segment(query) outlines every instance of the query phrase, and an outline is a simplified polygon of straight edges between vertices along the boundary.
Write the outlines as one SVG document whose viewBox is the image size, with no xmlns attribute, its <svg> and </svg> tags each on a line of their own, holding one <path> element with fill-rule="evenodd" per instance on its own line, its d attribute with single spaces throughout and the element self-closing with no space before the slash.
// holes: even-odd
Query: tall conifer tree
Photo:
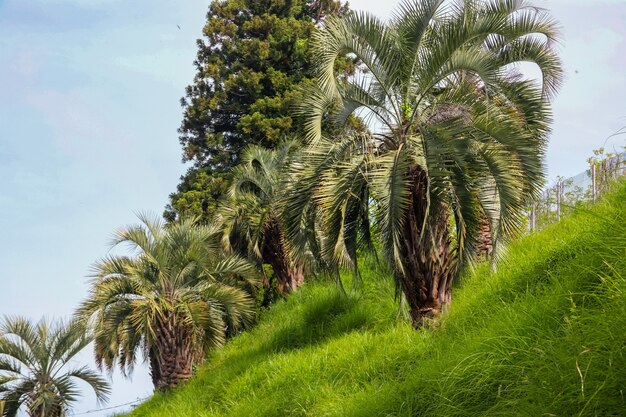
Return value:
<svg viewBox="0 0 626 417">
<path fill-rule="evenodd" d="M 285 136 L 295 133 L 296 127 L 290 111 L 294 103 L 301 101 L 303 88 L 312 80 L 313 72 L 309 50 L 309 38 L 316 25 L 320 25 L 327 16 L 347 13 L 347 6 L 335 0 L 216 0 L 210 6 L 202 38 L 197 41 L 199 50 L 195 63 L 197 71 L 193 84 L 187 87 L 185 97 L 180 100 L 185 113 L 180 129 L 180 142 L 183 148 L 183 161 L 194 163 L 183 177 L 164 215 L 171 220 L 178 214 L 201 215 L 206 219 L 211 215 L 219 198 L 226 191 L 228 170 L 235 165 L 242 150 L 251 143 L 273 149 Z M 340 71 L 353 72 L 350 61 L 344 61 L 345 68 Z"/>
</svg>

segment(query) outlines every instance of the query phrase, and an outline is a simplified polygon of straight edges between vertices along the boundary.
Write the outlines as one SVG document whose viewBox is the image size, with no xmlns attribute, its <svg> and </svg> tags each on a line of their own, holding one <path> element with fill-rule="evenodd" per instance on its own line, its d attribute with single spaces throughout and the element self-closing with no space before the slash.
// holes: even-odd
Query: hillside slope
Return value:
<svg viewBox="0 0 626 417">
<path fill-rule="evenodd" d="M 393 290 L 386 273 L 371 263 L 362 267 L 365 288 L 358 295 L 342 296 L 332 284 L 311 284 L 285 302 L 273 307 L 253 330 L 232 340 L 224 349 L 213 354 L 191 382 L 172 393 L 159 394 L 136 409 L 131 416 L 571 416 L 626 416 L 626 195 L 625 186 L 591 210 L 582 209 L 559 224 L 514 243 L 495 274 L 485 266 L 463 280 L 455 291 L 452 307 L 435 330 L 416 332 L 398 318 L 398 309 L 393 302 Z"/>
</svg>

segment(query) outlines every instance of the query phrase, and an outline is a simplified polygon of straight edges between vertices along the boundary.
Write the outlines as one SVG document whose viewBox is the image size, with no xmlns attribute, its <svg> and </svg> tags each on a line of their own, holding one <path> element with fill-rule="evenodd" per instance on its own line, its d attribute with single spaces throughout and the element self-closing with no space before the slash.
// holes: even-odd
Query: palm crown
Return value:
<svg viewBox="0 0 626 417">
<path fill-rule="evenodd" d="M 225 201 L 221 204 L 220 217 L 225 222 L 223 226 L 226 238 L 233 238 L 235 233 L 239 234 L 246 243 L 253 257 L 262 258 L 264 235 L 263 230 L 265 225 L 278 217 L 278 204 L 283 192 L 283 176 L 287 174 L 287 167 L 293 159 L 294 142 L 286 142 L 274 151 L 258 146 L 250 146 L 243 151 L 240 164 L 233 169 L 231 183 Z M 225 240 L 227 247 L 233 242 Z"/>
<path fill-rule="evenodd" d="M 519 228 L 527 200 L 538 193 L 543 180 L 543 157 L 550 118 L 548 99 L 557 89 L 562 76 L 560 62 L 552 47 L 557 35 L 555 22 L 543 11 L 523 1 L 465 1 L 446 5 L 440 0 L 404 3 L 389 25 L 366 13 L 352 14 L 344 19 L 332 19 L 313 38 L 313 52 L 318 56 L 318 87 L 312 91 L 302 110 L 309 149 L 304 158 L 307 171 L 300 174 L 299 195 L 292 196 L 287 205 L 289 224 L 298 224 L 300 208 L 313 203 L 323 209 L 328 241 L 326 256 L 344 264 L 354 264 L 359 243 L 369 241 L 370 203 L 375 200 L 376 221 L 385 253 L 394 268 L 398 291 L 407 298 L 416 327 L 425 316 L 435 316 L 450 299 L 450 284 L 462 263 L 471 259 L 482 217 L 488 219 L 494 234 L 501 240 Z M 330 138 L 323 136 L 323 121 L 328 120 L 341 126 L 355 113 L 366 119 L 375 134 L 349 134 Z M 352 53 L 361 64 L 361 71 L 356 77 L 338 77 L 334 69 L 337 58 Z M 536 63 L 542 74 L 541 85 L 521 77 L 516 65 L 522 62 Z M 296 236 L 295 230 L 290 230 L 288 236 Z"/>
<path fill-rule="evenodd" d="M 4 406 L 1 415 L 7 417 L 15 417 L 20 407 L 25 406 L 29 416 L 46 417 L 57 417 L 64 416 L 71 405 L 79 396 L 78 380 L 86 383 L 93 389 L 99 401 L 105 401 L 110 391 L 108 384 L 100 375 L 85 366 L 79 367 L 72 366 L 71 362 L 92 340 L 91 334 L 81 323 L 74 321 L 52 323 L 42 320 L 35 324 L 22 317 L 7 317 L 0 324 L 0 403 Z"/>
<path fill-rule="evenodd" d="M 223 344 L 227 335 L 239 329 L 254 318 L 254 301 L 250 293 L 257 284 L 252 264 L 236 256 L 224 256 L 221 250 L 219 229 L 212 225 L 201 225 L 191 219 L 184 219 L 168 226 L 141 215 L 142 224 L 118 231 L 114 240 L 114 245 L 126 243 L 135 251 L 135 256 L 110 256 L 95 264 L 91 293 L 78 310 L 79 317 L 92 320 L 95 327 L 95 349 L 97 362 L 111 369 L 118 362 L 123 372 L 132 371 L 138 350 L 149 360 L 154 385 L 157 390 L 169 388 L 190 377 L 193 365 L 202 359 L 205 349 Z"/>
<path fill-rule="evenodd" d="M 282 293 L 290 292 L 298 288 L 303 282 L 303 263 L 292 259 L 289 255 L 284 234 L 284 226 L 280 208 L 285 195 L 289 192 L 288 187 L 289 166 L 297 159 L 295 142 L 286 141 L 273 151 L 257 146 L 251 146 L 244 150 L 240 164 L 233 169 L 231 184 L 228 195 L 218 211 L 218 218 L 223 228 L 226 247 L 246 246 L 252 257 L 271 265 L 278 280 L 277 290 Z"/>
</svg>

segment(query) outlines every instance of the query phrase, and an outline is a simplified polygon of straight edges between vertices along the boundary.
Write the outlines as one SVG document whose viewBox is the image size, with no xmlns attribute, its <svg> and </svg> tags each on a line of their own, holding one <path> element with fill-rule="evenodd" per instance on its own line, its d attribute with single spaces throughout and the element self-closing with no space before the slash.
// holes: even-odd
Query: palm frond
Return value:
<svg viewBox="0 0 626 417">
<path fill-rule="evenodd" d="M 108 256 L 94 265 L 90 293 L 77 310 L 77 317 L 93 326 L 94 349 L 97 363 L 109 370 L 118 365 L 124 374 L 132 373 L 138 352 L 160 354 L 164 324 L 180 321 L 186 326 L 180 329 L 192 340 L 193 357 L 198 357 L 206 345 L 219 346 L 225 338 L 225 327 L 218 323 L 228 319 L 236 323 L 244 323 L 238 308 L 244 311 L 253 303 L 250 292 L 239 288 L 253 288 L 257 283 L 252 265 L 239 257 L 226 255 L 221 248 L 221 228 L 214 224 L 200 225 L 197 218 L 184 218 L 167 225 L 143 214 L 141 224 L 118 231 L 118 243 L 130 242 L 136 252 L 131 256 Z M 241 304 L 230 306 L 215 317 L 217 305 L 201 288 L 209 284 L 227 291 L 236 287 L 240 297 L 231 302 Z M 102 381 L 81 367 L 72 377 L 83 379 L 97 389 L 103 388 Z M 107 395 L 106 390 L 98 394 L 101 399 Z M 230 313 L 239 315 L 233 318 L 227 317 Z"/>
<path fill-rule="evenodd" d="M 429 267 L 437 269 L 448 286 L 447 273 L 457 274 L 461 267 L 472 263 L 478 234 L 486 218 L 494 238 L 502 242 L 520 228 L 525 204 L 537 194 L 543 180 L 545 146 L 551 120 L 549 99 L 558 89 L 563 77 L 561 61 L 554 47 L 559 38 L 559 26 L 547 12 L 524 0 L 472 1 L 408 0 L 402 4 L 388 26 L 369 14 L 354 13 L 344 19 L 333 19 L 313 37 L 312 46 L 319 68 L 319 80 L 300 110 L 308 146 L 292 179 L 296 192 L 286 198 L 283 207 L 288 239 L 297 257 L 308 242 L 301 229 L 317 230 L 316 218 L 322 220 L 318 253 L 354 265 L 356 228 L 366 235 L 365 213 L 374 205 L 383 250 L 399 276 L 430 277 Z M 346 128 L 339 137 L 324 137 L 324 123 L 345 124 L 355 113 L 369 121 L 375 133 L 365 140 Z M 360 73 L 347 77 L 335 73 L 336 59 L 352 53 L 362 64 Z M 522 78 L 518 63 L 533 62 L 542 72 L 541 86 Z M 420 281 L 420 298 L 434 289 Z M 416 291 L 418 283 L 405 283 L 403 291 Z M 311 206 L 321 211 L 319 217 L 311 216 Z M 405 220 L 411 218 L 410 231 L 405 228 Z M 433 305 L 444 301 L 433 298 Z"/>
<path fill-rule="evenodd" d="M 50 322 L 42 320 L 34 324 L 22 317 L 6 317 L 0 326 L 0 398 L 5 404 L 3 416 L 15 416 L 22 405 L 26 405 L 30 413 L 45 415 L 57 415 L 65 412 L 78 397 L 80 393 L 79 387 L 71 381 L 72 377 L 86 376 L 86 382 L 93 382 L 92 387 L 99 399 L 103 400 L 110 391 L 108 383 L 94 372 L 85 367 L 75 370 L 66 370 L 70 361 L 92 341 L 91 335 L 82 321 L 62 321 Z"/>
</svg>

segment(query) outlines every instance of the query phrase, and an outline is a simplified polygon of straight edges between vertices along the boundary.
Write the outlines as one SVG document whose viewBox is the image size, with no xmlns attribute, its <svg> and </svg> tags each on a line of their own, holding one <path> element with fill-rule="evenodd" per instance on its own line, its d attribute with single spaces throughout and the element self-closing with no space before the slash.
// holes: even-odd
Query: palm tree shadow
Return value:
<svg viewBox="0 0 626 417">
<path fill-rule="evenodd" d="M 306 304 L 300 317 L 290 321 L 288 325 L 282 327 L 275 332 L 262 349 L 272 352 L 284 352 L 321 344 L 327 341 L 351 332 L 369 327 L 367 311 L 359 305 L 358 300 L 337 292 L 321 297 L 314 302 Z"/>
<path fill-rule="evenodd" d="M 191 380 L 189 384 L 199 384 L 203 386 L 202 392 L 212 392 L 213 394 L 194 398 L 194 401 L 200 402 L 209 408 L 217 406 L 222 400 L 221 396 L 215 396 L 213 390 L 207 389 L 207 385 L 222 384 L 226 381 L 231 381 L 243 375 L 252 367 L 274 355 L 318 345 L 351 332 L 372 327 L 366 311 L 356 298 L 348 297 L 338 291 L 324 294 L 317 294 L 315 298 L 302 304 L 302 309 L 293 309 L 293 315 L 287 318 L 287 322 L 277 329 L 271 329 L 272 334 L 259 344 L 251 342 L 249 346 L 235 352 L 231 351 L 225 357 L 209 359 L 209 365 L 200 369 L 198 377 Z M 255 332 L 262 331 L 258 328 L 244 336 L 255 338 Z M 179 395 L 185 395 L 184 391 L 178 391 Z M 168 401 L 163 401 L 162 405 L 167 406 Z M 263 334 L 258 334 L 258 338 L 264 338 Z"/>
</svg>

